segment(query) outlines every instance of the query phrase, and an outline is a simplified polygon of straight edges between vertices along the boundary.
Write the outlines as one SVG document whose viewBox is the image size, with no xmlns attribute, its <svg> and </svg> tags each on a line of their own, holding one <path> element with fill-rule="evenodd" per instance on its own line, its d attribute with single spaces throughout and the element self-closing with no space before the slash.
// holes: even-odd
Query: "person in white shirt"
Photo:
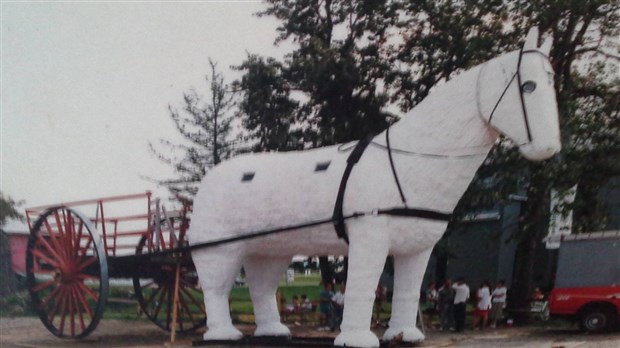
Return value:
<svg viewBox="0 0 620 348">
<path fill-rule="evenodd" d="M 500 280 L 497 284 L 491 295 L 492 299 L 492 305 L 490 313 L 491 325 L 492 329 L 496 327 L 498 321 L 502 319 L 503 315 L 503 311 L 506 306 L 506 302 L 507 290 L 504 280 Z"/>
<path fill-rule="evenodd" d="M 466 303 L 469 298 L 470 294 L 470 290 L 467 284 L 465 282 L 463 277 L 457 279 L 457 282 L 452 286 L 455 291 L 454 302 L 455 330 L 457 332 L 462 332 L 465 326 L 466 312 Z"/>
<path fill-rule="evenodd" d="M 474 311 L 474 316 L 472 326 L 473 331 L 480 325 L 480 329 L 485 329 L 487 325 L 488 321 L 488 317 L 491 306 L 491 300 L 490 285 L 488 281 L 484 281 L 481 285 L 477 292 L 477 302 L 476 307 Z"/>
<path fill-rule="evenodd" d="M 334 316 L 331 327 L 330 326 L 331 331 L 335 331 L 336 328 L 339 328 L 342 321 L 343 312 L 345 296 L 345 291 L 346 287 L 344 283 L 342 283 L 339 288 L 339 292 L 338 292 L 331 298 L 334 310 Z"/>
</svg>

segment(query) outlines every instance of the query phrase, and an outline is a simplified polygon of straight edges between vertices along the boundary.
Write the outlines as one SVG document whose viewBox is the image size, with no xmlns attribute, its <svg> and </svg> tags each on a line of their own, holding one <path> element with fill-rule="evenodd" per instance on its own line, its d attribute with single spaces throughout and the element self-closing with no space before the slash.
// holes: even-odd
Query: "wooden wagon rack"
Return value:
<svg viewBox="0 0 620 348">
<path fill-rule="evenodd" d="M 158 199 L 153 199 L 151 192 L 102 198 L 49 205 L 26 209 L 26 215 L 30 232 L 26 257 L 27 284 L 33 304 L 45 326 L 56 336 L 74 338 L 85 337 L 95 329 L 102 316 L 108 295 L 110 278 L 132 278 L 136 298 L 146 316 L 158 326 L 173 333 L 193 330 L 204 325 L 206 318 L 201 292 L 198 288 L 198 278 L 189 252 L 160 253 L 167 250 L 177 249 L 187 245 L 186 232 L 189 225 L 190 203 L 185 199 L 178 210 L 167 211 Z"/>
</svg>

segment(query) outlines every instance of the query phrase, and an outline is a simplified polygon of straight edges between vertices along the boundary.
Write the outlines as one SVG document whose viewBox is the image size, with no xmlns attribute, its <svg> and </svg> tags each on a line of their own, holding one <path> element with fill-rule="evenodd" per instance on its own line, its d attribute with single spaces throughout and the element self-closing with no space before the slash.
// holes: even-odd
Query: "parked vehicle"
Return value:
<svg viewBox="0 0 620 348">
<path fill-rule="evenodd" d="M 557 271 L 555 285 L 549 298 L 549 310 L 551 316 L 568 318 L 579 322 L 581 328 L 590 332 L 600 332 L 618 328 L 620 324 L 620 231 L 602 232 L 564 236 L 560 245 Z"/>
</svg>

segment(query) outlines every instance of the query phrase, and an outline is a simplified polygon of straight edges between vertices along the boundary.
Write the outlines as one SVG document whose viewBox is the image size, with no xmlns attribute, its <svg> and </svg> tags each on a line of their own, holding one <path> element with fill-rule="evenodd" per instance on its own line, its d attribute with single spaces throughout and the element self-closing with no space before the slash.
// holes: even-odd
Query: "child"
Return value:
<svg viewBox="0 0 620 348">
<path fill-rule="evenodd" d="M 302 311 L 307 312 L 311 312 L 313 308 L 313 306 L 310 300 L 308 299 L 306 294 L 302 294 L 301 297 L 301 305 Z"/>
</svg>

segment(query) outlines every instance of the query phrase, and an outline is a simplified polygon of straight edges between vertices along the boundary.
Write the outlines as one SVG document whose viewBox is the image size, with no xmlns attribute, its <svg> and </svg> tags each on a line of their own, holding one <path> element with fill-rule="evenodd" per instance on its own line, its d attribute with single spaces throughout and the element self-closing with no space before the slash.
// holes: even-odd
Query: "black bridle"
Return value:
<svg viewBox="0 0 620 348">
<path fill-rule="evenodd" d="M 386 130 L 386 144 L 385 148 L 388 154 L 392 174 L 400 196 L 403 207 L 375 210 L 375 215 L 390 215 L 397 216 L 414 217 L 433 220 L 448 221 L 452 220 L 452 214 L 433 210 L 414 208 L 407 207 L 407 201 L 400 183 L 392 156 L 392 150 L 389 139 L 389 131 L 390 125 Z M 368 137 L 359 141 L 352 152 L 347 161 L 347 166 L 341 180 L 332 218 L 338 237 L 344 240 L 348 243 L 348 239 L 343 208 L 344 195 L 348 179 L 353 168 L 360 159 L 367 146 L 372 143 L 372 137 Z M 525 103 L 521 74 L 521 63 L 523 55 L 527 53 L 537 53 L 542 55 L 548 59 L 546 55 L 538 50 L 526 50 L 520 49 L 518 59 L 517 68 L 502 92 L 493 109 L 487 121 L 490 125 L 493 116 L 497 108 L 515 79 L 518 85 L 519 98 L 528 140 L 526 144 L 532 142 L 532 138 L 527 111 Z"/>
<path fill-rule="evenodd" d="M 521 63 L 523 55 L 529 53 L 535 53 L 543 55 L 547 60 L 549 57 L 540 51 L 534 49 L 526 50 L 520 49 L 518 58 L 517 67 L 515 72 L 505 87 L 496 103 L 493 108 L 491 113 L 487 121 L 490 125 L 493 116 L 496 110 L 512 83 L 516 78 L 518 86 L 519 98 L 528 140 L 528 143 L 531 143 L 533 139 L 532 138 L 527 111 L 524 98 L 524 93 L 522 84 L 521 71 Z"/>
</svg>

